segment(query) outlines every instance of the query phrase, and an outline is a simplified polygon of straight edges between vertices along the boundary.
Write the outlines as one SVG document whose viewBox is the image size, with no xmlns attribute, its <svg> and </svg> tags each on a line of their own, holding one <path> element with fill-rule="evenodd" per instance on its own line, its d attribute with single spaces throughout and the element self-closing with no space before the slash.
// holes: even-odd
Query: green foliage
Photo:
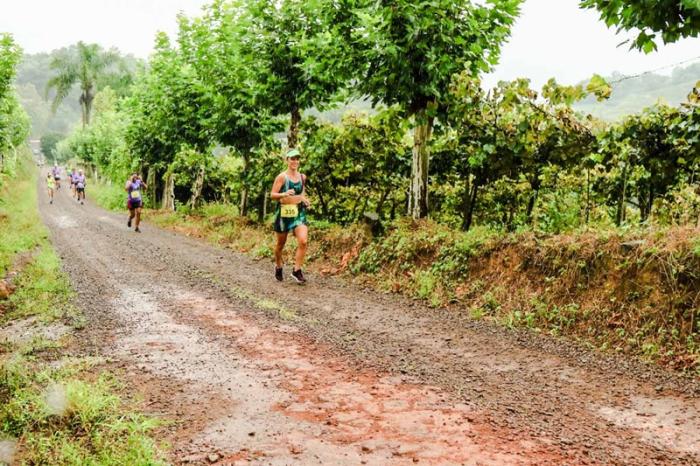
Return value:
<svg viewBox="0 0 700 466">
<path fill-rule="evenodd" d="M 434 305 L 442 304 L 451 293 L 456 282 L 468 275 L 472 258 L 487 253 L 496 233 L 485 229 L 475 229 L 467 233 L 455 232 L 449 229 L 430 223 L 424 224 L 403 220 L 394 223 L 388 234 L 364 248 L 351 268 L 353 272 L 374 274 L 387 272 L 387 266 L 394 278 L 401 280 L 409 276 L 414 276 L 416 292 L 419 297 L 430 299 Z M 438 287 L 441 294 L 436 294 Z"/>
<path fill-rule="evenodd" d="M 318 201 L 321 218 L 340 223 L 352 223 L 363 219 L 365 213 L 376 213 L 380 219 L 390 217 L 395 218 L 398 210 L 405 202 L 405 189 L 410 169 L 409 147 L 405 138 L 407 130 L 404 120 L 396 108 L 381 111 L 372 117 L 349 114 L 343 120 L 341 127 L 321 123 L 310 117 L 302 123 L 301 139 L 304 150 L 304 170 L 310 173 L 309 190 Z"/>
<path fill-rule="evenodd" d="M 430 102 L 442 103 L 447 95 L 452 76 L 466 69 L 471 76 L 489 70 L 497 62 L 501 44 L 509 35 L 511 26 L 519 10 L 520 0 L 498 0 L 489 2 L 489 6 L 474 5 L 468 0 L 440 0 L 434 1 L 361 2 L 349 17 L 353 23 L 347 40 L 351 48 L 358 94 L 371 96 L 374 103 L 381 102 L 387 105 L 399 104 L 411 114 L 427 109 Z"/>
<path fill-rule="evenodd" d="M 92 182 L 90 191 L 91 196 L 98 205 L 108 210 L 117 211 L 123 211 L 126 207 L 126 194 L 122 184 Z"/>
<path fill-rule="evenodd" d="M 16 74 L 16 68 L 20 60 L 22 52 L 18 45 L 14 41 L 11 35 L 4 33 L 0 35 L 0 101 L 10 94 L 11 86 Z"/>
<path fill-rule="evenodd" d="M 57 144 L 65 137 L 61 134 L 57 133 L 47 133 L 40 138 L 40 142 L 41 150 L 44 156 L 47 161 L 56 160 L 57 155 L 58 155 L 55 151 Z"/>
<path fill-rule="evenodd" d="M 27 115 L 20 105 L 19 101 L 15 92 L 11 87 L 16 75 L 16 69 L 21 56 L 21 50 L 10 34 L 0 33 L 0 188 L 3 184 L 3 174 L 12 172 L 17 162 L 17 153 L 14 149 L 24 142 L 29 132 L 29 123 Z M 13 150 L 12 154 L 8 153 Z"/>
<path fill-rule="evenodd" d="M 609 27 L 616 26 L 620 29 L 629 30 L 640 30 L 631 47 L 649 53 L 657 49 L 656 38 L 656 33 L 660 33 L 664 43 L 671 43 L 685 37 L 696 37 L 700 30 L 700 5 L 697 0 L 580 0 L 581 7 L 585 8 L 596 9 L 600 12 L 601 18 Z"/>
<path fill-rule="evenodd" d="M 247 58 L 257 78 L 255 82 L 256 102 L 273 115 L 290 115 L 287 143 L 288 147 L 296 147 L 298 126 L 302 111 L 311 107 L 322 108 L 334 100 L 334 96 L 345 86 L 347 76 L 339 65 L 348 53 L 341 44 L 333 22 L 338 19 L 335 2 L 324 0 L 303 1 L 295 0 L 284 0 L 274 3 L 267 0 L 246 0 L 238 22 L 242 34 L 238 34 L 241 53 Z"/>
</svg>

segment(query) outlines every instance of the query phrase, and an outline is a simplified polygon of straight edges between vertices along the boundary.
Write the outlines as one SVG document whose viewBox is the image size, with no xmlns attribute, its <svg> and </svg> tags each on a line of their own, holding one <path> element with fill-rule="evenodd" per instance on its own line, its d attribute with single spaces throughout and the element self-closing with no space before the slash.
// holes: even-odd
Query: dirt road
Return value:
<svg viewBox="0 0 700 466">
<path fill-rule="evenodd" d="M 306 287 L 274 282 L 271 265 L 145 224 L 140 235 L 127 228 L 125 215 L 108 213 L 89 202 L 80 206 L 63 187 L 52 206 L 40 194 L 40 210 L 90 323 L 81 333 L 84 350 L 108 357 L 124 373 L 134 393 L 140 393 L 150 412 L 177 421 L 159 433 L 172 445 L 171 460 L 175 463 L 380 465 L 413 464 L 700 464 L 700 381 L 685 379 L 620 358 L 599 355 L 572 343 L 527 333 L 511 332 L 485 322 L 472 321 L 454 310 L 432 310 L 419 303 L 360 289 L 339 280 L 312 276 Z"/>
</svg>

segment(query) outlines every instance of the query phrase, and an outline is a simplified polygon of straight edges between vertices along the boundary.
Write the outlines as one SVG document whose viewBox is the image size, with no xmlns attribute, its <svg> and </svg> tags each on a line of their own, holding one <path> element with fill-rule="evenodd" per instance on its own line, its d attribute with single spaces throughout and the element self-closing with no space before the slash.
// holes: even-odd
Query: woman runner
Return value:
<svg viewBox="0 0 700 466">
<path fill-rule="evenodd" d="M 146 184 L 141 179 L 137 173 L 133 173 L 129 180 L 126 183 L 125 190 L 128 194 L 127 205 L 129 212 L 129 217 L 127 225 L 130 229 L 133 220 L 135 216 L 135 232 L 140 232 L 139 227 L 143 203 L 141 191 L 147 188 Z"/>
<path fill-rule="evenodd" d="M 71 187 L 71 192 L 74 198 L 78 198 L 77 191 L 77 180 L 78 174 L 75 168 L 73 168 L 69 176 Z"/>
<path fill-rule="evenodd" d="M 54 177 L 51 172 L 49 172 L 46 179 L 48 196 L 50 200 L 50 204 L 52 204 L 53 203 L 54 191 L 56 184 L 56 180 L 55 182 Z"/>
<path fill-rule="evenodd" d="M 84 204 L 85 196 L 86 178 L 82 170 L 80 170 L 74 179 L 75 188 L 77 193 L 77 200 L 80 201 L 81 205 Z"/>
<path fill-rule="evenodd" d="M 289 231 L 293 233 L 297 241 L 297 248 L 293 270 L 291 276 L 300 284 L 304 284 L 306 280 L 303 275 L 302 268 L 307 246 L 308 230 L 306 215 L 306 210 L 310 205 L 305 192 L 306 177 L 298 171 L 300 163 L 300 151 L 291 148 L 286 155 L 287 170 L 276 177 L 271 192 L 271 199 L 279 201 L 276 211 L 274 224 L 277 240 L 275 250 L 275 276 L 278 281 L 283 281 L 283 259 L 282 254 Z"/>
<path fill-rule="evenodd" d="M 52 173 L 55 181 L 56 189 L 60 189 L 60 168 L 56 165 L 58 164 L 54 164 L 54 166 L 52 169 Z"/>
</svg>

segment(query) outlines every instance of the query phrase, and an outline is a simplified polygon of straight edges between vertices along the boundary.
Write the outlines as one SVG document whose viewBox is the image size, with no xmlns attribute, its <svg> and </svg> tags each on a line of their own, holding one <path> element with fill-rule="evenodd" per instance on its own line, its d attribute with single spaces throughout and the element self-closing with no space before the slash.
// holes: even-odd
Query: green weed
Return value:
<svg viewBox="0 0 700 466">
<path fill-rule="evenodd" d="M 111 376 L 103 375 L 96 382 L 90 383 L 74 378 L 85 367 L 73 368 L 36 370 L 42 367 L 36 360 L 16 357 L 0 368 L 0 431 L 4 436 L 19 439 L 21 462 L 28 464 L 84 464 L 107 465 L 137 464 L 146 465 L 164 464 L 158 449 L 147 433 L 158 425 L 156 421 L 131 413 L 124 413 L 124 407 L 115 392 L 120 388 Z"/>
<path fill-rule="evenodd" d="M 107 210 L 118 211 L 126 209 L 126 193 L 122 184 L 105 184 L 96 182 L 92 182 L 88 189 L 86 189 L 86 193 L 92 197 L 97 204 Z"/>
</svg>

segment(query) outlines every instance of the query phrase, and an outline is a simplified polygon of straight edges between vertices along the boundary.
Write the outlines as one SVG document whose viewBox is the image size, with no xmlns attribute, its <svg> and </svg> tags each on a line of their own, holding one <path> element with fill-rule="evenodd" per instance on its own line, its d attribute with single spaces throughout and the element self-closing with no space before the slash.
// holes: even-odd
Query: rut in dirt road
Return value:
<svg viewBox="0 0 700 466">
<path fill-rule="evenodd" d="M 366 291 L 337 280 L 311 276 L 307 287 L 273 281 L 272 265 L 149 226 L 146 221 L 138 235 L 126 227 L 126 215 L 116 216 L 87 203 L 81 206 L 61 189 L 52 206 L 41 201 L 40 209 L 90 323 L 83 332 L 86 347 L 111 358 L 164 415 L 180 422 L 165 436 L 173 445 L 173 463 L 272 464 L 611 464 L 698 464 L 700 460 L 700 383 L 637 364 L 585 351 L 575 345 L 536 335 L 509 332 L 484 322 L 473 322 L 457 311 L 433 310 L 411 301 Z"/>
</svg>

